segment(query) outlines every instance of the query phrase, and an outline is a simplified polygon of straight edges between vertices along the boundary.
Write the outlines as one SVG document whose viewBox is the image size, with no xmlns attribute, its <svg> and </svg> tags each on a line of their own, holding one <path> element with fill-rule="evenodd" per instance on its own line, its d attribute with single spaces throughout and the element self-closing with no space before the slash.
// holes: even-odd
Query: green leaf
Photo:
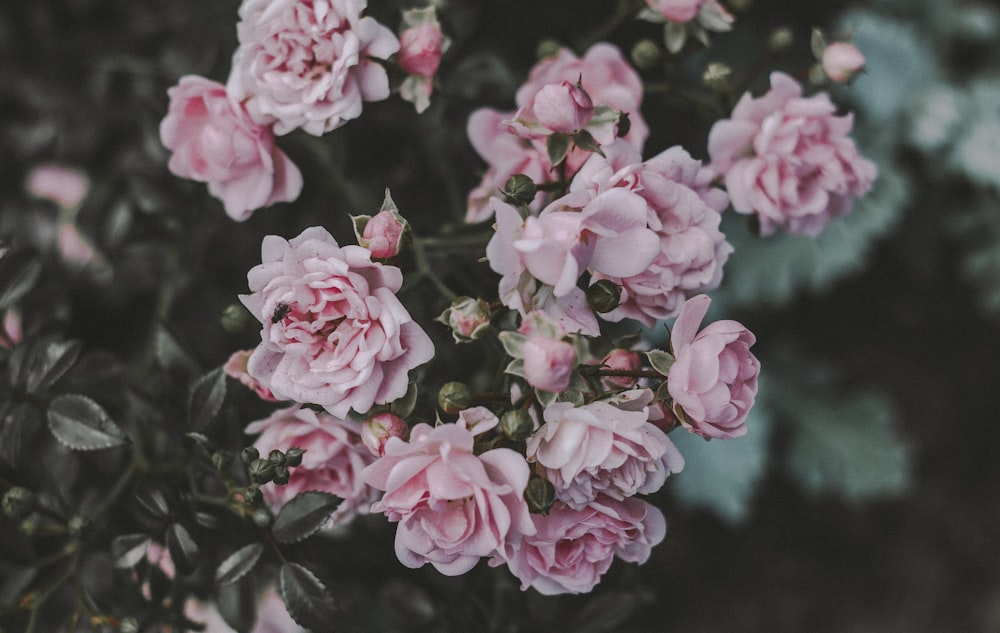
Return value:
<svg viewBox="0 0 1000 633">
<path fill-rule="evenodd" d="M 604 156 L 604 154 L 600 146 L 589 131 L 585 130 L 581 130 L 572 137 L 574 144 L 581 149 L 599 154 L 599 155 Z"/>
<path fill-rule="evenodd" d="M 188 376 L 196 376 L 200 371 L 200 367 L 188 352 L 164 326 L 160 326 L 156 331 L 155 340 L 155 354 L 158 362 L 166 369 Z"/>
<path fill-rule="evenodd" d="M 281 508 L 272 528 L 272 534 L 277 541 L 284 543 L 290 543 L 303 540 L 317 531 L 326 523 L 332 513 L 344 500 L 329 493 L 314 491 L 308 491 L 299 494 Z"/>
<path fill-rule="evenodd" d="M 16 303 L 33 288 L 41 274 L 42 270 L 41 262 L 32 255 L 26 252 L 14 252 L 0 253 L 0 311 L 5 310 Z"/>
<path fill-rule="evenodd" d="M 72 340 L 64 341 L 50 339 L 39 343 L 35 348 L 32 358 L 28 359 L 29 365 L 26 374 L 26 387 L 29 392 L 34 393 L 48 388 L 55 384 L 63 375 L 71 369 L 78 359 L 83 346 L 81 342 Z"/>
<path fill-rule="evenodd" d="M 22 448 L 44 424 L 41 411 L 36 407 L 26 403 L 12 403 L 8 401 L 0 403 L 0 458 L 15 468 L 18 464 Z"/>
<path fill-rule="evenodd" d="M 218 590 L 217 599 L 220 614 L 225 622 L 235 630 L 241 633 L 250 633 L 253 629 L 256 621 L 258 606 L 258 598 L 257 581 L 255 575 L 251 573 L 230 584 L 221 585 Z"/>
<path fill-rule="evenodd" d="M 392 402 L 390 406 L 390 412 L 404 419 L 411 415 L 416 405 L 418 390 L 417 386 L 415 382 L 410 382 L 404 396 Z"/>
<path fill-rule="evenodd" d="M 228 585 L 240 579 L 253 569 L 263 552 L 263 545 L 259 543 L 252 543 L 239 549 L 228 557 L 219 565 L 215 576 L 216 582 L 222 585 Z"/>
<path fill-rule="evenodd" d="M 110 418 L 101 406 L 92 400 L 82 395 L 71 394 L 57 397 L 50 405 L 47 414 L 49 428 L 58 441 L 70 449 L 83 451 L 100 450 L 129 444 L 129 438 Z"/>
<path fill-rule="evenodd" d="M 223 369 L 219 367 L 201 377 L 192 385 L 188 403 L 188 417 L 190 425 L 197 430 L 205 429 L 216 416 L 221 408 L 226 394 L 226 376 Z"/>
<path fill-rule="evenodd" d="M 169 515 L 170 509 L 168 502 L 162 491 L 157 488 L 142 486 L 134 493 L 134 500 L 139 509 L 150 517 L 157 518 L 163 518 Z"/>
<path fill-rule="evenodd" d="M 549 136 L 547 140 L 547 152 L 550 163 L 553 167 L 557 166 L 564 161 L 571 147 L 571 137 L 564 134 L 557 133 Z"/>
<path fill-rule="evenodd" d="M 152 540 L 147 534 L 137 533 L 116 536 L 111 542 L 110 550 L 113 561 L 113 567 L 121 569 L 125 569 L 133 567 L 145 557 L 149 546 Z"/>
<path fill-rule="evenodd" d="M 507 354 L 515 358 L 523 358 L 523 353 L 522 348 L 527 339 L 526 335 L 511 331 L 504 331 L 499 333 L 498 337 Z"/>
<path fill-rule="evenodd" d="M 194 571 L 200 561 L 199 548 L 187 529 L 179 523 L 173 523 L 166 529 L 166 543 L 172 559 L 178 571 L 183 574 L 188 574 Z"/>
<path fill-rule="evenodd" d="M 675 361 L 675 357 L 671 354 L 663 350 L 654 349 L 646 352 L 647 359 L 654 370 L 663 376 L 667 376 L 671 367 Z"/>
<path fill-rule="evenodd" d="M 289 613 L 298 624 L 313 631 L 327 633 L 335 631 L 334 624 L 338 618 L 338 607 L 326 588 L 314 574 L 297 563 L 289 562 L 282 566 L 279 573 L 279 592 L 286 605 Z"/>
</svg>

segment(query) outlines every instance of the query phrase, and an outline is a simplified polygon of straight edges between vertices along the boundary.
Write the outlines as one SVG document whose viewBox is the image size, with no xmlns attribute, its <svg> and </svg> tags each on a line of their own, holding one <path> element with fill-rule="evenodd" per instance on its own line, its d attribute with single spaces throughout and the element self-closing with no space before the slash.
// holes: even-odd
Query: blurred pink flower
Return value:
<svg viewBox="0 0 1000 633">
<path fill-rule="evenodd" d="M 681 423 L 691 431 L 703 437 L 729 439 L 747 434 L 745 420 L 754 403 L 757 391 L 760 363 L 749 349 L 755 342 L 755 336 L 741 324 L 733 320 L 714 321 L 699 332 L 698 329 L 710 306 L 710 298 L 700 294 L 685 303 L 671 330 L 671 346 L 676 359 L 668 374 L 668 390 Z"/>
<path fill-rule="evenodd" d="M 646 0 L 646 4 L 652 9 L 658 12 L 667 20 L 678 23 L 685 23 L 694 19 L 703 5 L 705 4 L 706 0 Z"/>
<path fill-rule="evenodd" d="M 430 360 L 435 352 L 430 339 L 395 296 L 403 281 L 399 268 L 370 261 L 371 252 L 359 246 L 340 247 L 331 235 L 322 227 L 311 227 L 289 241 L 274 235 L 263 238 L 262 263 L 247 273 L 251 294 L 239 298 L 263 325 L 260 345 L 253 351 L 248 362 L 248 373 L 270 390 L 276 398 L 320 405 L 342 419 L 351 409 L 364 414 L 375 404 L 386 404 L 407 393 L 409 370 Z"/>
<path fill-rule="evenodd" d="M 408 443 L 393 437 L 385 444 L 385 455 L 363 471 L 363 477 L 368 484 L 386 492 L 372 507 L 372 512 L 384 512 L 389 521 L 398 522 L 395 543 L 397 557 L 406 567 L 417 568 L 429 563 L 445 575 L 461 575 L 473 568 L 481 557 L 493 555 L 505 546 L 509 535 L 535 533 L 523 494 L 529 477 L 528 466 L 523 456 L 508 448 L 495 448 L 478 455 L 473 453 L 474 435 L 496 425 L 496 417 L 484 410 L 494 420 L 478 423 L 469 431 L 464 421 L 432 427 L 422 423 L 413 428 Z"/>
<path fill-rule="evenodd" d="M 502 554 L 491 559 L 490 564 L 496 566 L 506 563 L 513 574 L 520 580 L 522 591 L 532 587 L 544 595 L 569 593 L 576 594 L 589 592 L 598 584 L 616 556 L 628 562 L 643 563 L 648 559 L 652 548 L 664 539 L 666 531 L 666 522 L 660 510 L 643 500 L 632 498 L 621 500 L 601 497 L 588 505 L 578 510 L 557 502 L 547 515 L 532 514 L 537 532 L 507 544 Z"/>
<path fill-rule="evenodd" d="M 853 125 L 853 116 L 835 116 L 836 109 L 825 92 L 805 99 L 800 84 L 788 75 L 775 71 L 771 76 L 771 89 L 759 99 L 745 93 L 734 109 L 731 118 L 716 122 L 709 135 L 708 147 L 714 169 L 725 176 L 725 183 L 734 209 L 741 213 L 757 215 L 762 235 L 769 235 L 779 227 L 790 233 L 819 234 L 830 219 L 850 213 L 853 198 L 863 195 L 869 190 L 877 174 L 876 165 L 861 156 L 849 134 Z"/>
<path fill-rule="evenodd" d="M 311 135 L 320 136 L 361 115 L 363 101 L 385 100 L 390 93 L 386 71 L 374 58 L 386 59 L 399 50 L 399 43 L 392 31 L 372 18 L 360 16 L 367 6 L 367 0 L 244 0 L 239 12 L 237 33 L 240 44 L 235 54 L 227 87 L 235 99 L 245 102 L 252 119 L 263 125 L 273 125 L 275 134 L 284 135 L 299 127 Z"/>
<path fill-rule="evenodd" d="M 837 83 L 846 83 L 856 74 L 865 68 L 865 57 L 857 47 L 852 44 L 843 42 L 835 42 L 828 45 L 824 50 L 821 61 L 822 69 L 830 79 Z"/>
<path fill-rule="evenodd" d="M 248 424 L 244 433 L 251 435 L 260 434 L 253 444 L 263 457 L 275 449 L 285 452 L 290 448 L 297 447 L 305 451 L 300 466 L 290 467 L 289 483 L 279 486 L 271 482 L 261 486 L 261 490 L 270 506 L 276 510 L 304 491 L 320 491 L 330 493 L 344 500 L 331 517 L 334 523 L 346 522 L 357 513 L 367 514 L 370 504 L 377 499 L 378 492 L 366 485 L 361 477 L 362 470 L 374 459 L 362 442 L 360 434 L 362 424 L 296 405 L 289 408 L 277 410 L 267 418 Z"/>
<path fill-rule="evenodd" d="M 80 170 L 55 163 L 43 163 L 33 167 L 26 176 L 25 186 L 29 193 L 39 198 L 50 200 L 67 209 L 72 209 L 78 206 L 90 189 L 90 181 L 86 174 Z"/>
<path fill-rule="evenodd" d="M 268 401 L 275 401 L 276 399 L 269 389 L 263 385 L 256 379 L 249 375 L 247 368 L 249 358 L 252 350 L 238 350 L 232 354 L 223 366 L 223 370 L 226 375 L 239 381 L 240 383 L 254 391 L 261 399 Z"/>
<path fill-rule="evenodd" d="M 258 602 L 255 623 L 249 633 L 306 633 L 305 629 L 297 625 L 288 613 L 283 601 L 274 588 L 269 588 L 260 595 Z M 236 633 L 225 621 L 220 614 L 216 605 L 212 603 L 204 603 L 191 598 L 185 604 L 184 615 L 192 621 L 204 624 L 204 633 Z"/>
<path fill-rule="evenodd" d="M 165 147 L 173 152 L 168 164 L 170 171 L 177 176 L 207 183 L 211 194 L 222 201 L 229 216 L 238 221 L 246 220 L 257 209 L 274 203 L 296 200 L 302 188 L 302 177 L 297 167 L 275 145 L 271 130 L 250 120 L 244 107 L 236 100 L 227 95 L 225 86 L 201 77 L 189 75 L 181 78 L 177 85 L 169 89 L 170 104 L 168 113 L 160 125 L 160 138 Z"/>
</svg>

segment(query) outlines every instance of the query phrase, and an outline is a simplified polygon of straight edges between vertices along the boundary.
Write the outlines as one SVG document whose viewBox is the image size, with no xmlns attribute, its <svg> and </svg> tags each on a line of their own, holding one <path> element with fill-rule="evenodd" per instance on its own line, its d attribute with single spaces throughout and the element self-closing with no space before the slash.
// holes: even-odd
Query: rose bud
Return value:
<svg viewBox="0 0 1000 633">
<path fill-rule="evenodd" d="M 438 321 L 447 325 L 451 328 L 453 337 L 457 343 L 468 342 L 482 337 L 488 330 L 492 314 L 487 303 L 480 299 L 475 299 L 465 296 L 455 298 L 450 307 L 436 319 Z"/>
<path fill-rule="evenodd" d="M 366 420 L 361 429 L 360 435 L 363 443 L 373 456 L 380 457 L 384 455 L 386 442 L 393 436 L 405 440 L 409 433 L 409 427 L 401 417 L 389 412 L 383 412 L 371 416 Z"/>
<path fill-rule="evenodd" d="M 847 83 L 854 75 L 863 70 L 865 63 L 865 57 L 857 47 L 849 43 L 835 42 L 828 45 L 823 52 L 821 62 L 823 70 L 830 79 L 837 83 Z"/>
</svg>

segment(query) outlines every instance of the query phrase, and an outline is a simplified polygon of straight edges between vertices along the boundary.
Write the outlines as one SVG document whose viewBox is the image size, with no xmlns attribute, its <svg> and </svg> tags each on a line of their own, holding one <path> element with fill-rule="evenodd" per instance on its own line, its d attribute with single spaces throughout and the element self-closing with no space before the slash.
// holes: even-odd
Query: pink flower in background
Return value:
<svg viewBox="0 0 1000 633">
<path fill-rule="evenodd" d="M 536 530 L 533 535 L 525 535 L 518 541 L 509 543 L 501 554 L 491 559 L 490 564 L 496 566 L 506 563 L 511 572 L 520 580 L 522 591 L 532 587 L 544 595 L 569 593 L 576 594 L 589 592 L 598 584 L 616 556 L 628 562 L 643 563 L 648 559 L 652 547 L 660 543 L 666 535 L 666 522 L 659 509 L 640 499 L 631 498 L 622 500 L 602 497 L 578 510 L 557 502 L 547 515 L 533 514 Z"/>
<path fill-rule="evenodd" d="M 461 575 L 473 568 L 481 557 L 490 556 L 504 548 L 510 535 L 535 533 L 523 494 L 529 477 L 528 466 L 523 456 L 510 449 L 495 448 L 478 455 L 473 454 L 474 434 L 496 425 L 496 416 L 491 415 L 493 423 L 476 424 L 470 431 L 463 422 L 432 427 L 421 423 L 413 428 L 409 443 L 393 438 L 385 444 L 385 454 L 365 470 L 363 476 L 368 484 L 386 492 L 372 507 L 372 512 L 384 512 L 389 521 L 398 522 L 395 543 L 397 557 L 406 567 L 417 568 L 429 563 L 444 575 Z"/>
<path fill-rule="evenodd" d="M 9 349 L 13 344 L 17 344 L 22 338 L 23 334 L 22 327 L 22 321 L 19 310 L 12 308 L 8 308 L 3 314 L 2 322 L 0 322 L 0 329 L 2 329 L 2 333 L 0 333 L 0 348 Z"/>
<path fill-rule="evenodd" d="M 330 493 L 344 500 L 331 517 L 335 523 L 345 522 L 357 513 L 366 514 L 371 503 L 377 499 L 378 493 L 363 482 L 361 472 L 374 459 L 361 440 L 361 424 L 296 405 L 289 408 L 277 410 L 267 418 L 248 424 L 244 433 L 251 435 L 260 434 L 253 444 L 263 457 L 275 449 L 285 452 L 290 448 L 297 447 L 305 451 L 300 466 L 290 467 L 289 482 L 281 487 L 271 482 L 260 487 L 271 508 L 278 509 L 304 491 L 320 491 Z"/>
<path fill-rule="evenodd" d="M 363 101 L 385 100 L 390 93 L 386 71 L 374 58 L 386 59 L 399 50 L 399 43 L 392 31 L 371 18 L 360 16 L 367 6 L 367 0 L 244 0 L 239 12 L 237 33 L 240 44 L 235 54 L 227 87 L 236 100 L 244 101 L 252 119 L 263 125 L 273 125 L 275 134 L 284 135 L 299 127 L 315 137 L 328 132 L 361 115 Z"/>
<path fill-rule="evenodd" d="M 543 87 L 528 104 L 519 109 L 508 124 L 508 129 L 511 133 L 527 138 L 543 138 L 554 133 L 573 134 L 583 130 L 594 114 L 594 103 L 586 92 L 582 88 L 566 80 L 558 84 L 550 84 Z"/>
<path fill-rule="evenodd" d="M 822 69 L 830 79 L 837 83 L 846 83 L 856 74 L 865 68 L 865 57 L 857 47 L 852 44 L 843 42 L 835 42 L 830 44 L 824 49 L 821 61 Z"/>
<path fill-rule="evenodd" d="M 278 202 L 292 201 L 298 197 L 303 184 L 301 173 L 285 154 L 276 148 L 271 130 L 251 121 L 242 105 L 227 95 L 225 86 L 198 76 L 185 76 L 169 90 L 170 104 L 168 113 L 160 125 L 160 138 L 165 147 L 173 152 L 168 164 L 170 171 L 177 176 L 207 183 L 211 194 L 222 201 L 229 216 L 238 221 L 246 220 L 256 209 Z"/>
<path fill-rule="evenodd" d="M 345 417 L 350 409 L 364 414 L 375 404 L 384 404 L 402 396 L 407 392 L 409 370 L 433 358 L 434 348 L 427 334 L 417 325 L 395 295 L 403 282 L 399 268 L 370 261 L 371 252 L 359 246 L 340 246 L 325 229 L 313 226 L 289 241 L 277 236 L 265 236 L 262 246 L 262 263 L 247 273 L 251 294 L 241 296 L 241 300 L 262 324 L 261 341 L 248 360 L 248 373 L 270 390 L 276 398 L 321 405 L 337 417 Z"/>
<path fill-rule="evenodd" d="M 543 411 L 544 424 L 527 442 L 527 457 L 529 462 L 536 462 L 545 468 L 545 476 L 554 484 L 557 498 L 574 508 L 580 509 L 601 494 L 620 499 L 640 493 L 652 493 L 660 488 L 670 473 L 682 470 L 685 461 L 674 445 L 660 429 L 648 422 L 648 411 L 645 406 L 635 410 L 624 410 L 606 402 L 598 401 L 577 407 L 570 403 L 553 403 Z"/>
<path fill-rule="evenodd" d="M 725 183 L 734 209 L 741 213 L 757 215 L 762 235 L 768 235 L 781 228 L 790 233 L 819 234 L 830 219 L 850 213 L 853 198 L 868 192 L 877 174 L 876 165 L 861 156 L 849 134 L 853 125 L 853 116 L 835 116 L 836 109 L 825 92 L 805 99 L 799 83 L 787 75 L 777 72 L 771 75 L 771 89 L 759 99 L 745 93 L 734 109 L 731 118 L 718 121 L 710 131 L 708 148 L 712 158 L 712 167 L 725 176 Z"/>
<path fill-rule="evenodd" d="M 72 209 L 78 206 L 90 189 L 90 181 L 87 175 L 80 170 L 55 163 L 43 163 L 33 167 L 26 176 L 25 186 L 29 193 L 36 197 L 53 201 L 60 206 L 66 209 Z"/>
<path fill-rule="evenodd" d="M 706 0 L 646 0 L 646 4 L 652 9 L 658 12 L 667 20 L 678 23 L 686 23 L 694 19 L 703 5 L 705 4 Z"/>
<path fill-rule="evenodd" d="M 261 594 L 258 602 L 255 623 L 249 633 L 305 633 L 305 629 L 297 625 L 288 612 L 282 599 L 274 588 L 269 588 Z M 211 603 L 203 603 L 192 598 L 184 604 L 184 615 L 189 619 L 204 625 L 204 633 L 236 633 L 224 620 L 215 604 Z"/>
<path fill-rule="evenodd" d="M 728 439 L 746 434 L 745 420 L 754 403 L 757 391 L 760 363 L 749 349 L 755 342 L 755 336 L 738 322 L 727 320 L 713 322 L 699 332 L 698 329 L 710 306 L 710 299 L 703 294 L 686 301 L 671 331 L 671 346 L 676 360 L 668 372 L 668 391 L 674 402 L 681 423 L 691 431 L 703 437 Z"/>
<path fill-rule="evenodd" d="M 249 374 L 247 370 L 248 361 L 252 350 L 240 350 L 233 353 L 223 366 L 223 370 L 226 375 L 239 381 L 240 383 L 254 391 L 261 399 L 268 401 L 275 401 L 276 399 L 269 389 L 263 385 Z"/>
<path fill-rule="evenodd" d="M 400 35 L 399 65 L 402 70 L 410 75 L 400 85 L 400 97 L 414 104 L 418 113 L 423 112 L 429 105 L 433 87 L 433 79 L 439 67 L 442 55 L 448 44 L 442 32 L 441 26 L 437 19 L 435 6 L 406 10 L 403 14 L 403 22 L 406 27 Z"/>
<path fill-rule="evenodd" d="M 633 147 L 620 140 L 604 148 L 605 156 L 593 155 L 581 168 L 571 183 L 570 192 L 577 195 L 605 196 L 614 191 L 630 191 L 644 202 L 649 232 L 658 237 L 649 265 L 624 275 L 596 269 L 592 280 L 608 278 L 622 289 L 619 307 L 601 316 L 610 321 L 633 318 L 651 327 L 656 321 L 676 315 L 686 297 L 713 289 L 721 282 L 724 264 L 733 249 L 719 229 L 722 210 L 729 204 L 725 192 L 709 186 L 714 174 L 678 147 L 671 148 L 644 162 Z M 631 246 L 619 252 L 636 250 Z"/>
</svg>

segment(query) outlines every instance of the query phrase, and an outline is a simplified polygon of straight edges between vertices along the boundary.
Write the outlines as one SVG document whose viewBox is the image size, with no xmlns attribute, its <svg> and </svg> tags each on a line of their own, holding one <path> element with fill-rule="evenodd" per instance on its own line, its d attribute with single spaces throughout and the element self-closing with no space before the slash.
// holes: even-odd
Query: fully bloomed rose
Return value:
<svg viewBox="0 0 1000 633">
<path fill-rule="evenodd" d="M 681 423 L 691 431 L 703 437 L 728 439 L 744 435 L 747 431 L 745 420 L 754 403 L 757 391 L 760 363 L 749 349 L 755 342 L 755 336 L 741 324 L 733 320 L 714 321 L 699 332 L 698 329 L 710 305 L 710 299 L 703 294 L 686 301 L 671 330 L 671 345 L 676 359 L 668 373 L 668 390 Z"/>
<path fill-rule="evenodd" d="M 533 534 L 535 530 L 523 494 L 529 478 L 529 470 L 523 456 L 508 448 L 495 448 L 478 455 L 473 453 L 474 435 L 497 424 L 496 416 L 481 407 L 463 411 L 459 422 L 435 427 L 420 423 L 412 429 L 409 443 L 393 437 L 385 443 L 385 455 L 366 469 L 363 475 L 368 484 L 386 492 L 372 507 L 372 512 L 383 512 L 391 522 L 398 522 L 395 543 L 396 556 L 406 567 L 417 568 L 429 563 L 444 575 L 461 575 L 473 568 L 481 557 L 491 556 L 503 549 L 512 534 Z M 472 429 L 466 427 L 465 417 L 469 418 Z"/>
<path fill-rule="evenodd" d="M 604 156 L 594 154 L 581 168 L 571 183 L 570 193 L 599 197 L 618 190 L 631 191 L 646 204 L 648 229 L 659 238 L 651 264 L 629 275 L 610 275 L 598 270 L 591 280 L 609 279 L 621 288 L 621 298 L 618 308 L 601 315 L 610 322 L 632 317 L 650 327 L 657 321 L 676 315 L 686 297 L 716 288 L 723 277 L 723 266 L 733 249 L 719 229 L 722 210 L 729 204 L 725 193 L 708 185 L 715 175 L 679 147 L 673 147 L 646 161 L 628 144 L 620 140 L 604 148 Z"/>
<path fill-rule="evenodd" d="M 545 475 L 554 485 L 557 498 L 575 509 L 582 508 L 602 494 L 615 499 L 621 499 L 640 493 L 652 493 L 660 488 L 670 473 L 682 471 L 684 459 L 665 433 L 648 421 L 648 410 L 644 405 L 627 411 L 601 400 L 577 407 L 570 403 L 554 403 L 544 409 L 544 424 L 527 442 L 526 454 L 529 462 L 535 462 L 545 468 Z M 646 403 L 653 397 L 650 391 Z"/>
<path fill-rule="evenodd" d="M 253 444 L 263 456 L 275 449 L 285 452 L 290 448 L 297 447 L 305 451 L 300 465 L 290 468 L 289 482 L 281 486 L 271 483 L 262 486 L 261 490 L 272 508 L 279 508 L 299 494 L 306 491 L 319 491 L 331 493 L 344 500 L 333 515 L 334 522 L 345 522 L 357 513 L 367 514 L 369 506 L 377 497 L 377 491 L 364 484 L 360 472 L 375 459 L 361 441 L 361 424 L 296 405 L 288 408 L 276 411 L 267 418 L 252 423 L 244 429 L 247 434 L 260 434 Z"/>
<path fill-rule="evenodd" d="M 861 156 L 849 134 L 853 125 L 853 115 L 836 116 L 836 109 L 826 93 L 803 98 L 801 85 L 788 75 L 778 72 L 771 74 L 771 89 L 759 99 L 745 93 L 734 109 L 731 118 L 718 121 L 710 131 L 708 147 L 714 169 L 725 176 L 725 182 L 734 210 L 758 216 L 762 235 L 769 235 L 779 227 L 790 233 L 818 235 L 830 219 L 850 213 L 853 198 L 868 192 L 877 174 L 876 165 Z"/>
<path fill-rule="evenodd" d="M 262 324 L 261 341 L 248 360 L 248 372 L 272 392 L 276 398 L 320 405 L 342 419 L 352 409 L 360 413 L 406 395 L 409 370 L 431 359 L 434 347 L 426 333 L 417 325 L 395 295 L 403 282 L 399 268 L 371 261 L 371 252 L 359 246 L 340 247 L 327 230 L 313 226 L 289 241 L 277 236 L 265 236 L 262 246 L 262 263 L 247 273 L 251 294 L 239 298 Z"/>
<path fill-rule="evenodd" d="M 390 93 L 386 71 L 374 58 L 386 59 L 399 49 L 399 43 L 392 31 L 371 18 L 360 16 L 367 6 L 367 0 L 243 0 L 237 32 L 240 45 L 235 53 L 227 88 L 237 100 L 243 101 L 254 120 L 264 125 L 273 125 L 275 134 L 282 135 L 299 128 L 317 137 L 361 115 L 363 101 L 385 100 Z"/>
<path fill-rule="evenodd" d="M 292 201 L 298 197 L 303 183 L 301 173 L 288 157 L 275 146 L 273 133 L 269 128 L 252 121 L 239 101 L 230 97 L 222 84 L 200 77 L 190 75 L 181 78 L 178 84 L 168 90 L 170 101 L 168 113 L 160 125 L 160 138 L 165 147 L 173 152 L 168 164 L 170 171 L 180 177 L 206 183 L 211 194 L 222 201 L 229 216 L 238 221 L 246 220 L 256 209 L 278 202 Z"/>
<path fill-rule="evenodd" d="M 628 562 L 643 563 L 648 560 L 652 547 L 663 541 L 666 531 L 666 521 L 657 508 L 642 500 L 633 498 L 618 500 L 603 496 L 579 510 L 557 501 L 547 515 L 532 514 L 537 532 L 507 545 L 502 555 L 494 557 L 490 564 L 495 566 L 506 563 L 511 572 L 521 581 L 521 590 L 532 587 L 544 595 L 588 593 L 598 584 L 616 556 Z"/>
</svg>

